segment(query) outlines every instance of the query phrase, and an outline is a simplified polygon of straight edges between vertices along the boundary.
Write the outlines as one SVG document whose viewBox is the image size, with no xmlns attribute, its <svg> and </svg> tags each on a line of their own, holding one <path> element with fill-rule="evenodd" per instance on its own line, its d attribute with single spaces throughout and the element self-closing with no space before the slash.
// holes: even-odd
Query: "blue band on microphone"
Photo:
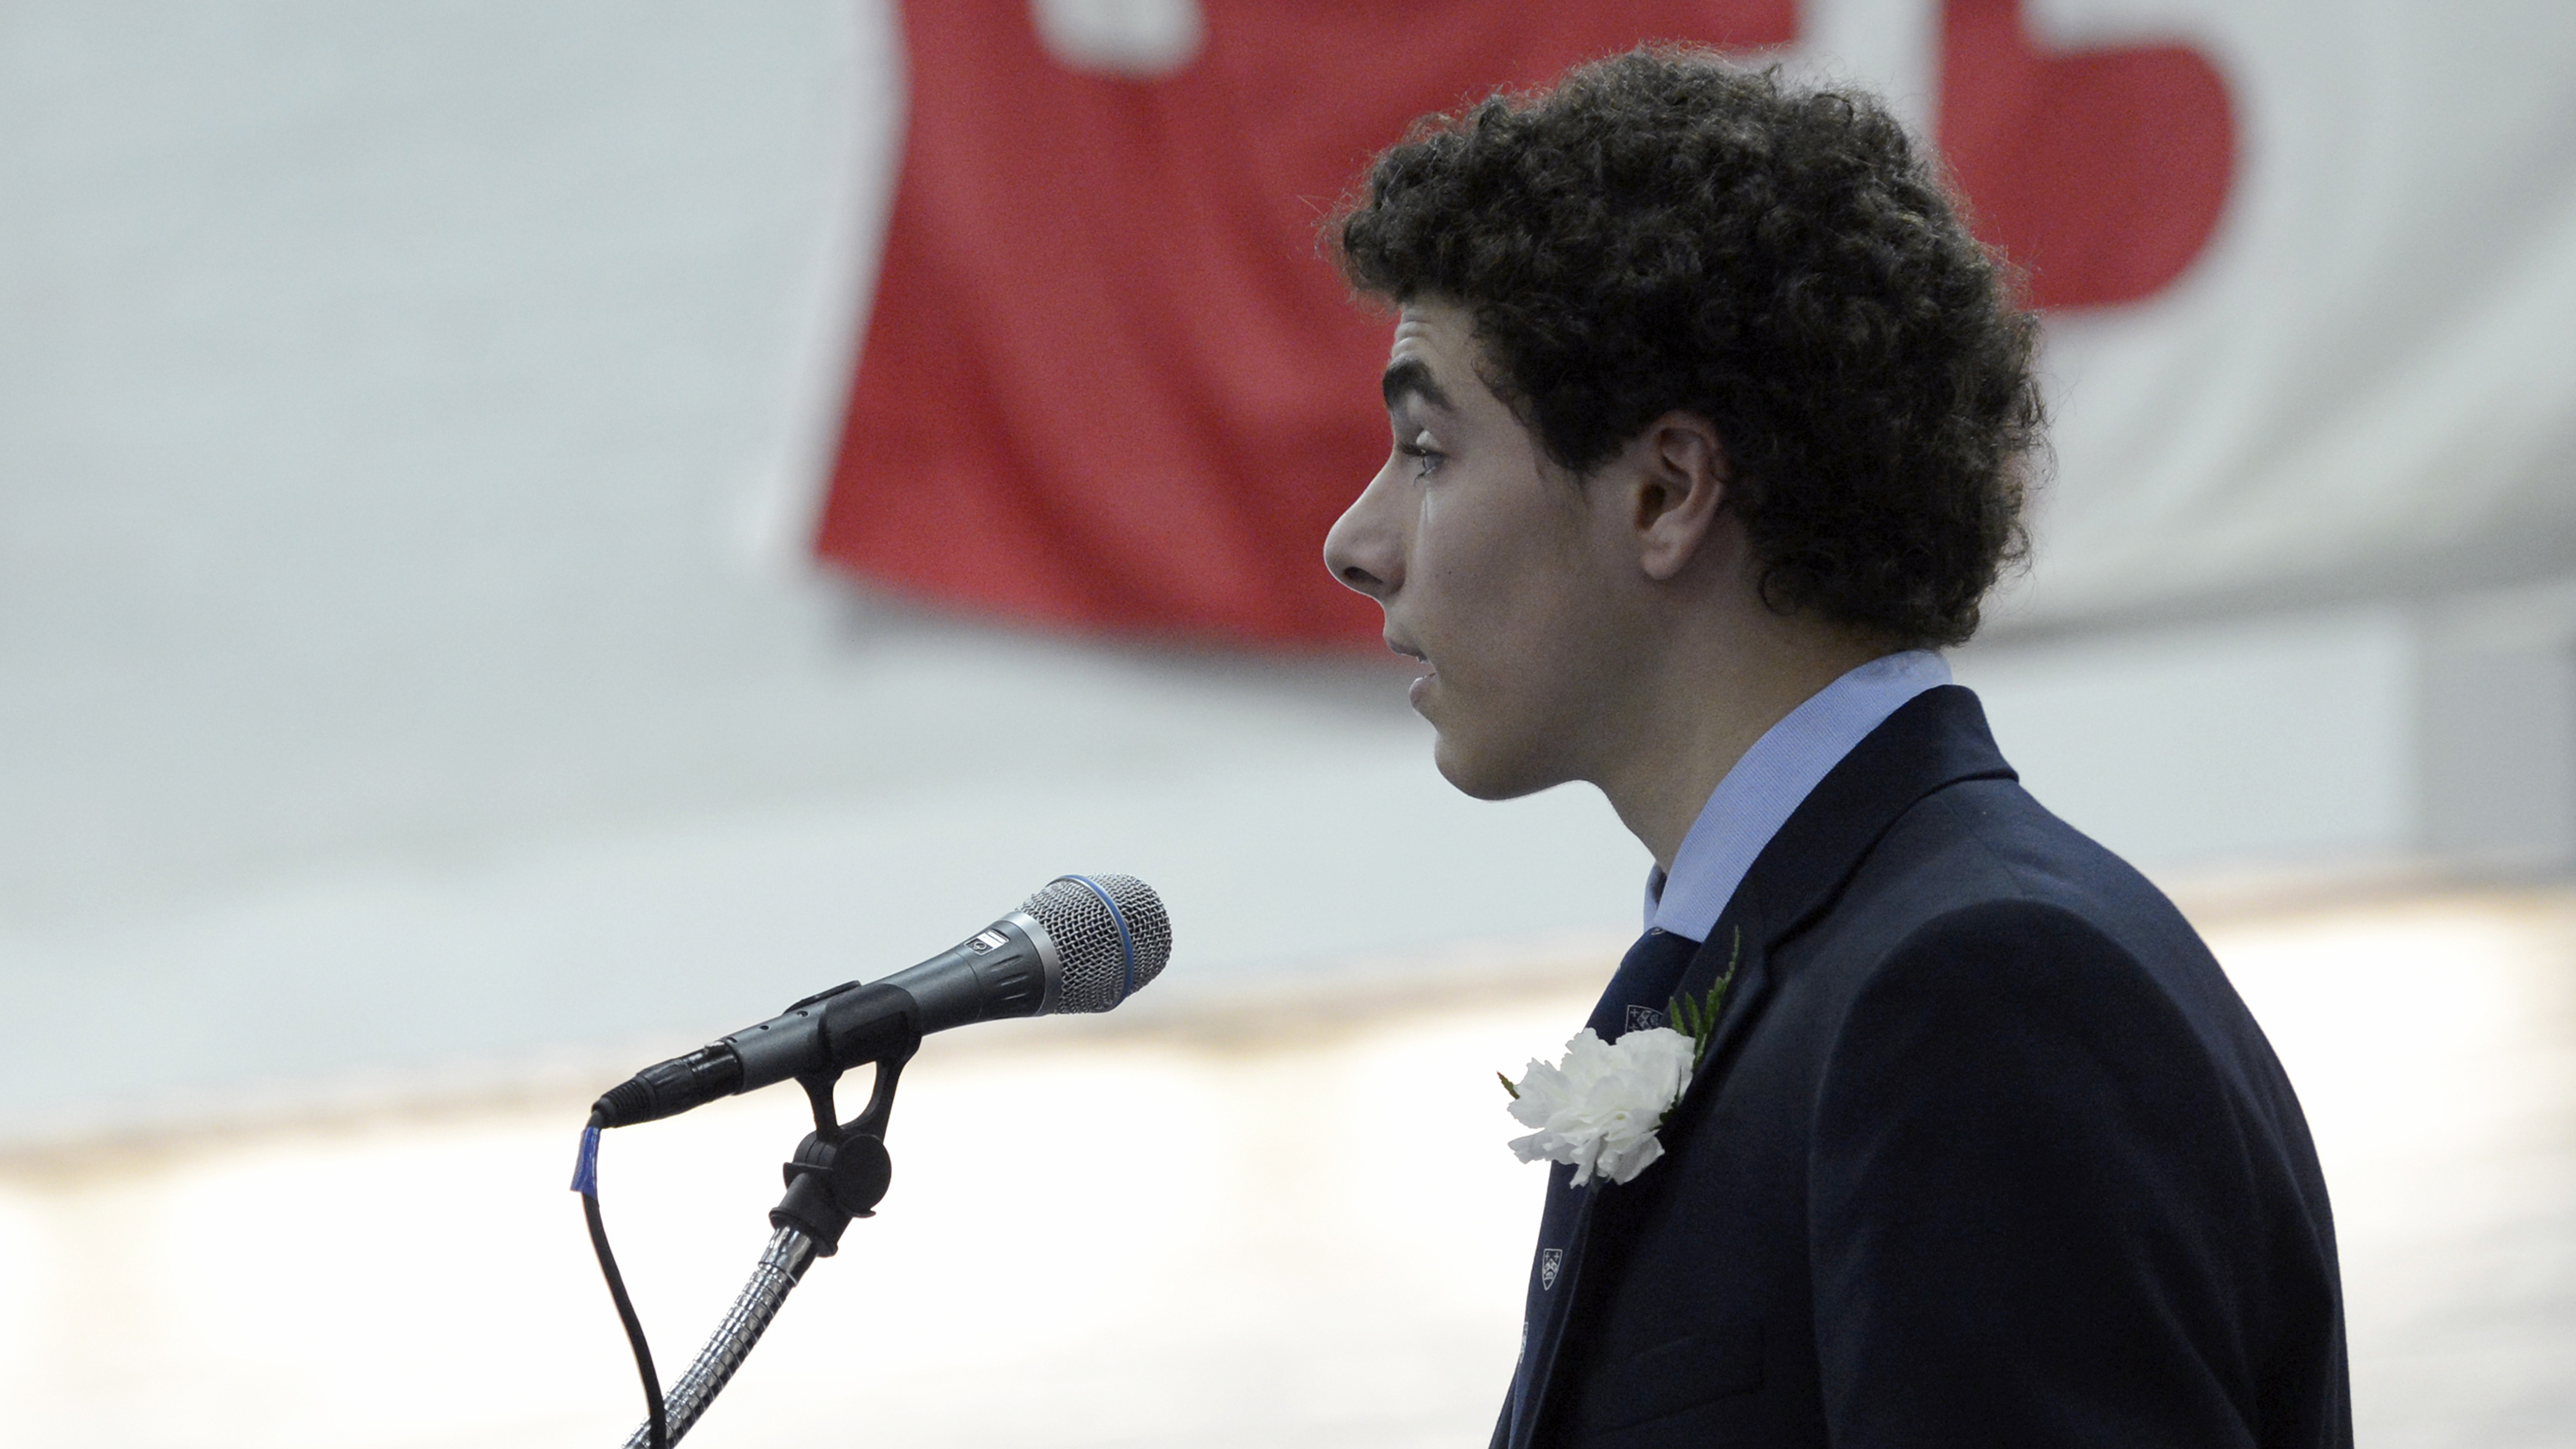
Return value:
<svg viewBox="0 0 2576 1449">
<path fill-rule="evenodd" d="M 1117 930 L 1122 949 L 1123 971 L 1119 1001 L 1123 1002 L 1127 995 L 1131 994 L 1135 983 L 1135 957 L 1132 940 L 1125 920 L 1109 893 L 1089 877 L 1078 875 L 1068 875 L 1060 878 L 1078 883 L 1090 890 L 1101 900 Z"/>
<path fill-rule="evenodd" d="M 575 1192 L 594 1197 L 597 1193 L 597 1162 L 601 1132 L 595 1125 L 584 1129 L 571 1187 Z"/>
</svg>

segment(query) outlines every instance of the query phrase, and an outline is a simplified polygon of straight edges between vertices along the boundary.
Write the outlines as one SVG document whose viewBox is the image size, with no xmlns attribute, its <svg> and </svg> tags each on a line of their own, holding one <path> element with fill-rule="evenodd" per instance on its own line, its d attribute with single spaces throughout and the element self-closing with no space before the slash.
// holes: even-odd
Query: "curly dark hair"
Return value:
<svg viewBox="0 0 2576 1449">
<path fill-rule="evenodd" d="M 2045 419 L 2033 368 L 2037 320 L 2015 302 L 2009 273 L 1968 234 L 1937 174 L 1886 110 L 1866 93 L 1796 87 L 1773 68 L 1753 71 L 1689 50 L 1658 46 L 1585 65 L 1537 96 L 1496 95 L 1462 114 L 1429 116 L 1373 164 L 1363 196 L 1327 223 L 1345 276 L 1359 292 L 1397 302 L 1437 299 L 1467 308 L 1496 389 L 1559 465 L 1586 475 L 1668 411 L 1697 413 L 1717 427 L 1729 462 L 1729 497 L 1759 561 L 1764 602 L 1783 613 L 1807 610 L 1906 646 L 1964 642 L 2001 567 L 2027 554 L 2020 510 Z"/>
</svg>

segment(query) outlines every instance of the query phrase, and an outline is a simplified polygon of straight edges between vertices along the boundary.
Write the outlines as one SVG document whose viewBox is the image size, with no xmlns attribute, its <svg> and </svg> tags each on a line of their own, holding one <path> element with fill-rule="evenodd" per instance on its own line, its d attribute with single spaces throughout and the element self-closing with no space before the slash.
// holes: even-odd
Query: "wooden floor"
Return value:
<svg viewBox="0 0 2576 1449">
<path fill-rule="evenodd" d="M 1606 961 L 1534 973 L 1525 961 L 1506 988 L 1360 992 L 1361 1008 L 1184 1013 L 1116 1033 L 1034 1022 L 1014 1035 L 936 1041 L 908 1075 L 892 1135 L 897 1178 L 883 1211 L 815 1269 L 692 1445 L 1416 1446 L 1481 1444 L 1509 1360 L 1539 1177 L 1511 1160 L 1496 1071 L 1558 1048 Z M 615 1444 L 636 1420 L 636 1392 L 566 1184 L 581 1109 L 577 1095 L 527 1099 L 0 1160 L 0 1394 L 12 1443 L 129 1449 Z M 2437 893 L 2293 908 L 2207 908 L 2202 922 L 2302 1091 L 2336 1195 L 2361 1442 L 2382 1449 L 2576 1446 L 2576 891 Z M 605 1211 L 671 1378 L 756 1256 L 780 1158 L 804 1129 L 793 1094 L 771 1094 L 609 1137 L 602 1168 Z"/>
</svg>

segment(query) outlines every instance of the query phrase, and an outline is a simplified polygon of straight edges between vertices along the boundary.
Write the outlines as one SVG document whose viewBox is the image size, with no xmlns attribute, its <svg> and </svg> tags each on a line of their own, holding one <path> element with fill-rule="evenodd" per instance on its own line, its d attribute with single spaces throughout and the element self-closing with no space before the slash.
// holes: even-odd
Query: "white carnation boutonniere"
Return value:
<svg viewBox="0 0 2576 1449">
<path fill-rule="evenodd" d="M 1674 999 L 1665 1018 L 1679 1026 L 1642 1027 L 1624 1032 L 1616 1042 L 1605 1042 L 1589 1026 L 1570 1039 L 1562 1063 L 1553 1066 L 1533 1059 L 1518 1084 L 1503 1076 L 1502 1084 L 1513 1099 L 1509 1111 L 1518 1122 L 1537 1130 L 1508 1144 L 1520 1160 L 1562 1162 L 1574 1166 L 1573 1186 L 1584 1186 L 1597 1174 L 1624 1185 L 1665 1154 L 1656 1129 L 1692 1078 L 1735 970 L 1732 964 L 1703 1000 Z"/>
<path fill-rule="evenodd" d="M 1554 1066 L 1533 1059 L 1520 1083 L 1504 1082 L 1514 1099 L 1509 1110 L 1516 1121 L 1539 1130 L 1510 1142 L 1513 1152 L 1524 1162 L 1544 1159 L 1574 1166 L 1573 1185 L 1586 1185 L 1597 1171 L 1614 1183 L 1626 1183 L 1664 1154 L 1655 1130 L 1687 1081 L 1693 1054 L 1692 1038 L 1667 1026 L 1626 1031 L 1615 1043 L 1605 1042 L 1589 1026 L 1568 1041 L 1563 1063 Z"/>
</svg>

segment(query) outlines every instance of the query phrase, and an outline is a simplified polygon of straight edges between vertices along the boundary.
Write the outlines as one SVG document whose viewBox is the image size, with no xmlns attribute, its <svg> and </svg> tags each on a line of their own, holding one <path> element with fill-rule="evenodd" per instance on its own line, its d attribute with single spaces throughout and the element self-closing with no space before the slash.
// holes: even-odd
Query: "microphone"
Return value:
<svg viewBox="0 0 2576 1449">
<path fill-rule="evenodd" d="M 666 1118 L 717 1099 L 795 1078 L 834 1073 L 877 1060 L 932 1032 L 984 1020 L 1112 1009 L 1159 974 L 1169 958 L 1172 931 L 1157 893 L 1132 875 L 1060 876 L 983 930 L 939 955 L 874 983 L 850 982 L 796 1002 L 780 1015 L 642 1071 L 597 1099 L 594 1123 L 610 1128 Z"/>
</svg>

